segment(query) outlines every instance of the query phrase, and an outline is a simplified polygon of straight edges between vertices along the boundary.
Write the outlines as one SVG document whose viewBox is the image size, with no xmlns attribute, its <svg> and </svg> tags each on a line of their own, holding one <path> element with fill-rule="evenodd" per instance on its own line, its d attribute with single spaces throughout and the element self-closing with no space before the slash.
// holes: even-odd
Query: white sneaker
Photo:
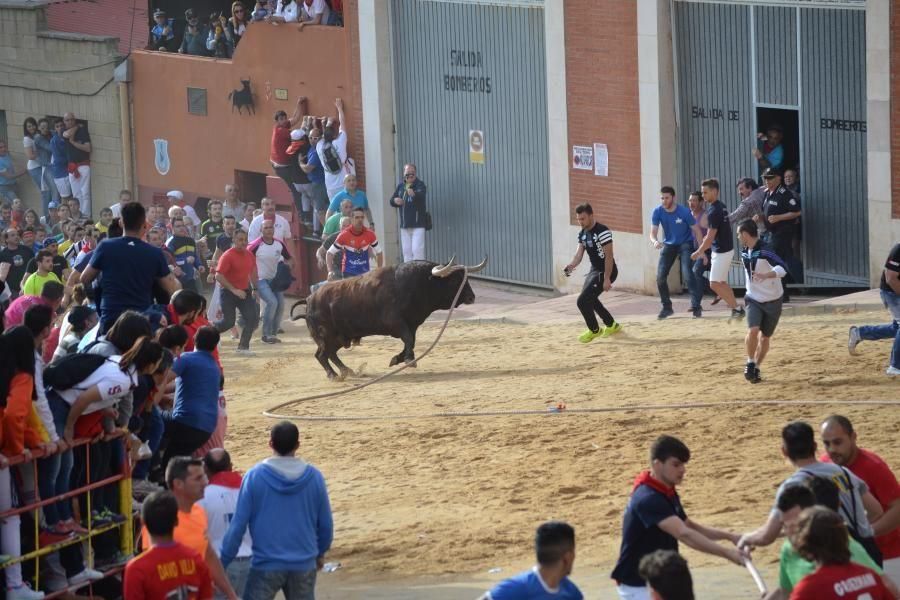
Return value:
<svg viewBox="0 0 900 600">
<path fill-rule="evenodd" d="M 896 368 L 892 366 L 889 366 L 886 370 L 886 375 L 893 377 L 894 376 L 900 376 L 900 369 Z"/>
<path fill-rule="evenodd" d="M 23 585 L 17 588 L 8 588 L 6 591 L 6 598 L 9 600 L 42 600 L 45 596 L 44 592 L 32 590 L 28 585 L 23 583 Z"/>
<path fill-rule="evenodd" d="M 74 587 L 75 586 L 81 587 L 95 581 L 103 579 L 104 577 L 103 573 L 86 567 L 83 571 L 68 579 L 69 585 Z"/>
<path fill-rule="evenodd" d="M 248 348 L 237 348 L 236 350 L 236 354 L 249 357 L 253 357 L 256 356 L 256 353 L 252 351 Z"/>
<path fill-rule="evenodd" d="M 860 336 L 858 326 L 852 326 L 849 328 L 848 343 L 848 350 L 851 355 L 857 355 L 856 349 L 858 345 L 862 340 Z"/>
</svg>

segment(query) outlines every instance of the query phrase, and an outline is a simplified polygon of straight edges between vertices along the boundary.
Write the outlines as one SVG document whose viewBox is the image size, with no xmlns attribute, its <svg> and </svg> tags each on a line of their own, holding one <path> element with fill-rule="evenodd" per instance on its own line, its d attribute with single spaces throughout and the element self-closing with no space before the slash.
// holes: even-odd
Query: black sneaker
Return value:
<svg viewBox="0 0 900 600">
<path fill-rule="evenodd" d="M 268 336 L 263 336 L 261 339 L 262 342 L 268 344 L 273 344 L 277 343 L 276 338 Z"/>
<path fill-rule="evenodd" d="M 754 362 L 748 362 L 745 366 L 744 375 L 746 380 L 752 383 L 757 383 L 761 381 L 760 374 L 759 370 Z"/>
<path fill-rule="evenodd" d="M 731 319 L 743 319 L 745 316 L 745 311 L 743 307 L 740 308 L 732 309 L 731 314 Z"/>
<path fill-rule="evenodd" d="M 674 313 L 673 309 L 670 307 L 666 308 L 665 306 L 660 312 L 658 315 L 658 319 L 660 320 L 668 318 L 668 317 L 673 315 Z"/>
<path fill-rule="evenodd" d="M 697 308 L 691 309 L 692 314 L 694 319 L 701 318 L 702 318 L 703 314 L 702 308 Z"/>
</svg>

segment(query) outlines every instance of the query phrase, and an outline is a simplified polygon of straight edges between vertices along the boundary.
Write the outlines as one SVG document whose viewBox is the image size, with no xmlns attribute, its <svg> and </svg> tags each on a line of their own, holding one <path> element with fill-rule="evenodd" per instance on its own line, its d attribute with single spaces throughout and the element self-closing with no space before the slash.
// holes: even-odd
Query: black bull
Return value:
<svg viewBox="0 0 900 600">
<path fill-rule="evenodd" d="M 308 297 L 294 304 L 291 309 L 291 319 L 305 318 L 311 336 L 317 345 L 316 357 L 331 379 L 339 378 L 329 361 L 339 368 L 341 380 L 353 372 L 337 357 L 337 350 L 350 346 L 353 341 L 366 336 L 383 335 L 401 339 L 404 344 L 403 350 L 391 359 L 390 366 L 404 362 L 415 363 L 414 345 L 417 328 L 436 310 L 448 310 L 463 280 L 464 267 L 454 264 L 452 259 L 446 266 L 428 261 L 414 261 L 373 271 L 358 277 L 333 282 L 321 287 Z M 467 281 L 456 304 L 472 304 L 476 298 Z M 294 309 L 305 303 L 307 307 L 306 315 L 294 316 Z M 484 262 L 468 271 L 477 272 L 484 268 Z"/>
</svg>

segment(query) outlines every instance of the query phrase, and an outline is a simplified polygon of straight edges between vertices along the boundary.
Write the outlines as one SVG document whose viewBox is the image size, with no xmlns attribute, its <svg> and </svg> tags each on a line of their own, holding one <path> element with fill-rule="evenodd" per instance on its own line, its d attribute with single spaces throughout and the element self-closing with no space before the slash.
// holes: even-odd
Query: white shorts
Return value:
<svg viewBox="0 0 900 600">
<path fill-rule="evenodd" d="M 617 587 L 618 596 L 622 600 L 650 600 L 650 595 L 647 587 L 640 587 L 628 586 L 620 583 Z"/>
<path fill-rule="evenodd" d="M 711 267 L 709 277 L 709 282 L 727 282 L 734 250 L 732 250 L 722 253 L 712 252 L 711 263 Z"/>
<path fill-rule="evenodd" d="M 54 178 L 54 182 L 61 197 L 67 198 L 69 197 L 73 197 L 73 195 L 68 175 L 64 177 L 60 178 Z"/>
</svg>

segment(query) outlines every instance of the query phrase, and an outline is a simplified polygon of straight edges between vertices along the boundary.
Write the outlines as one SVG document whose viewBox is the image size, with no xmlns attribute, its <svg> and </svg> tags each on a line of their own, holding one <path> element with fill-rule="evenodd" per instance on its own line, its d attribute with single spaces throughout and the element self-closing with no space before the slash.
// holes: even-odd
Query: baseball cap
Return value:
<svg viewBox="0 0 900 600">
<path fill-rule="evenodd" d="M 781 170 L 777 168 L 773 167 L 768 167 L 762 174 L 762 178 L 767 179 L 777 177 L 781 177 L 782 175 Z"/>
<path fill-rule="evenodd" d="M 155 18 L 161 16 L 166 16 L 166 12 L 162 9 L 158 8 L 154 11 L 153 16 Z"/>
<path fill-rule="evenodd" d="M 302 129 L 295 129 L 291 131 L 291 138 L 292 142 L 286 151 L 287 153 L 292 155 L 297 153 L 299 150 L 303 139 L 307 137 L 307 132 Z"/>
<path fill-rule="evenodd" d="M 59 207 L 59 203 L 56 201 L 52 201 L 48 204 L 48 208 L 52 209 L 56 209 Z"/>
<path fill-rule="evenodd" d="M 41 247 L 45 249 L 52 245 L 56 245 L 59 243 L 58 242 L 55 237 L 47 237 L 43 242 Z"/>
<path fill-rule="evenodd" d="M 178 190 L 173 190 L 168 192 L 167 192 L 166 196 L 168 197 L 166 198 L 174 198 L 177 200 L 183 200 L 184 196 L 182 192 Z"/>
</svg>

